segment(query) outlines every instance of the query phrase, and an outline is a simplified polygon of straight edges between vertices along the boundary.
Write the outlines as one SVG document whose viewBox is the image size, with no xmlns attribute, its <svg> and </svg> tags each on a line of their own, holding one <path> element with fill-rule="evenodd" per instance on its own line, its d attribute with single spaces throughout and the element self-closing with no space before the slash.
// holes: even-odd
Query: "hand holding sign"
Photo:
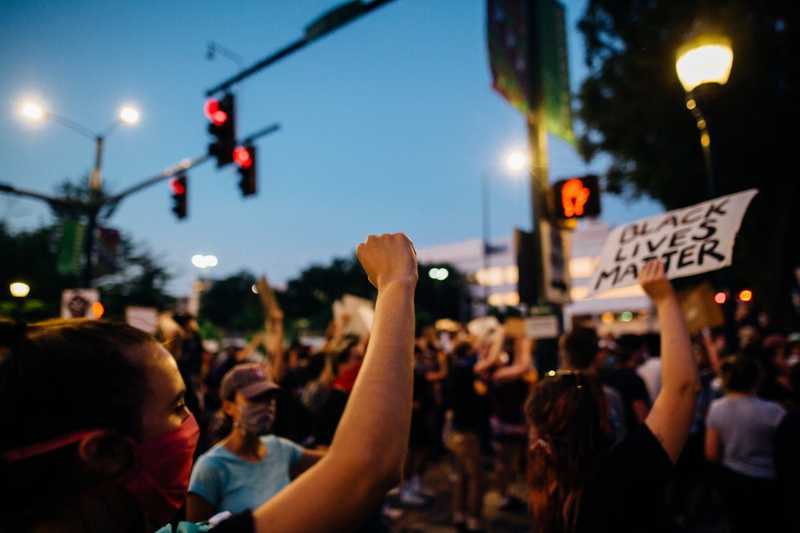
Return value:
<svg viewBox="0 0 800 533">
<path fill-rule="evenodd" d="M 639 275 L 639 284 L 652 301 L 656 304 L 674 295 L 673 289 L 665 274 L 664 265 L 660 260 L 653 260 L 645 264 Z"/>
</svg>

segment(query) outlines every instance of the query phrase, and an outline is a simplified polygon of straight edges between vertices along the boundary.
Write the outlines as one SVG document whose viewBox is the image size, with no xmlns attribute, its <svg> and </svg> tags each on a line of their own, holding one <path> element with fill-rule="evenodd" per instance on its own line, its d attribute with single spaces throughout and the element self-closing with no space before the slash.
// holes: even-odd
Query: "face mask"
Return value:
<svg viewBox="0 0 800 533">
<path fill-rule="evenodd" d="M 132 471 L 125 476 L 122 483 L 130 494 L 138 501 L 147 514 L 159 524 L 168 522 L 185 501 L 189 483 L 193 457 L 199 437 L 199 428 L 194 417 L 190 414 L 179 428 L 137 445 L 134 451 L 136 463 Z"/>
<path fill-rule="evenodd" d="M 241 410 L 241 416 L 238 422 L 238 426 L 242 428 L 247 433 L 255 435 L 262 435 L 267 434 L 270 430 L 274 421 L 275 415 L 274 401 L 267 404 L 246 404 Z"/>
<path fill-rule="evenodd" d="M 180 427 L 143 443 L 137 443 L 130 439 L 136 461 L 130 472 L 124 475 L 121 483 L 130 494 L 138 501 L 145 513 L 159 524 L 168 522 L 185 501 L 191 469 L 193 456 L 199 436 L 199 428 L 194 417 L 190 414 Z M 3 456 L 9 463 L 44 454 L 107 432 L 103 430 L 88 430 L 68 434 L 52 440 L 8 452 Z"/>
</svg>

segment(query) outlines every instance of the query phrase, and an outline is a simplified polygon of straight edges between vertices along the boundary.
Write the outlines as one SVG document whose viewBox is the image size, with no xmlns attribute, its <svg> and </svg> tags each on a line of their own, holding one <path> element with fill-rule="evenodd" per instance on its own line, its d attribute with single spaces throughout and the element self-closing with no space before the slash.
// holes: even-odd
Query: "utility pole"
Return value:
<svg viewBox="0 0 800 533">
<path fill-rule="evenodd" d="M 362 0 L 351 0 L 329 10 L 318 17 L 305 27 L 303 36 L 246 68 L 224 81 L 206 91 L 205 96 L 209 96 L 229 90 L 232 86 L 238 83 L 295 52 L 326 35 L 367 14 L 395 0 L 375 0 L 366 2 Z"/>
</svg>

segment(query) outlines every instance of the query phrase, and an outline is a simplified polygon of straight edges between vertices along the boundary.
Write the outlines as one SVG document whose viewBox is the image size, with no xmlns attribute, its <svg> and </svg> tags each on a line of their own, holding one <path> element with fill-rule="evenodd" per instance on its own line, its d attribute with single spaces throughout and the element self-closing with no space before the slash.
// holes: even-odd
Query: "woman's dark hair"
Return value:
<svg viewBox="0 0 800 533">
<path fill-rule="evenodd" d="M 528 478 L 529 484 L 529 502 L 538 533 L 573 532 L 577 524 L 584 489 L 594 470 L 598 460 L 607 450 L 610 442 L 606 400 L 602 388 L 592 376 L 582 372 L 562 372 L 546 377 L 535 385 L 526 405 L 526 413 L 533 430 L 532 440 L 529 444 Z"/>
<path fill-rule="evenodd" d="M 594 363 L 598 352 L 598 337 L 596 331 L 592 328 L 583 327 L 579 326 L 564 334 L 563 346 L 566 353 L 567 362 L 570 367 L 575 369 L 582 370 L 590 369 Z"/>
<path fill-rule="evenodd" d="M 147 390 L 144 366 L 128 355 L 132 351 L 154 341 L 149 335 L 126 324 L 88 320 L 53 320 L 22 327 L 16 323 L 0 320 L 0 344 L 10 350 L 0 366 L 0 458 L 4 452 L 47 441 L 80 430 L 108 429 L 129 437 L 139 438 L 141 431 L 141 407 Z M 48 501 L 47 496 L 58 497 L 58 491 L 79 491 L 81 487 L 80 469 L 75 458 L 76 444 L 49 453 L 12 463 L 0 461 L 0 492 L 13 497 L 2 499 L 3 517 L 9 512 L 15 514 L 15 505 L 31 506 L 31 500 Z"/>
<path fill-rule="evenodd" d="M 762 376 L 762 367 L 758 360 L 753 356 L 740 354 L 728 357 L 723 360 L 721 367 L 721 375 L 724 386 L 726 390 L 734 392 L 752 392 L 758 384 Z"/>
</svg>

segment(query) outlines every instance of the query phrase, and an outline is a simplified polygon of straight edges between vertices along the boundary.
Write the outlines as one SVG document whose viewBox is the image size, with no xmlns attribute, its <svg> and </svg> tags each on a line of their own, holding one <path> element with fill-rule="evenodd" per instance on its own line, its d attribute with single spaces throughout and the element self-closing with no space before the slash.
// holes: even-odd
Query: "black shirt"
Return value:
<svg viewBox="0 0 800 533">
<path fill-rule="evenodd" d="M 670 478 L 673 468 L 673 463 L 662 446 L 646 425 L 642 424 L 631 432 L 618 444 L 609 451 L 607 457 L 600 462 L 595 475 L 584 491 L 578 517 L 576 533 L 595 532 L 647 532 L 669 530 L 668 516 L 665 505 L 665 487 Z"/>
<path fill-rule="evenodd" d="M 453 413 L 453 428 L 458 431 L 480 432 L 482 425 L 482 417 L 483 411 L 481 401 L 474 388 L 474 382 L 477 378 L 472 370 L 478 358 L 472 356 L 460 358 L 455 360 L 448 375 L 450 391 L 449 396 Z"/>
<path fill-rule="evenodd" d="M 622 399 L 624 405 L 626 426 L 631 429 L 640 423 L 633 408 L 634 401 L 642 400 L 646 405 L 650 406 L 650 397 L 644 382 L 634 369 L 628 368 L 619 368 L 606 378 L 606 383 L 618 391 Z"/>
</svg>

